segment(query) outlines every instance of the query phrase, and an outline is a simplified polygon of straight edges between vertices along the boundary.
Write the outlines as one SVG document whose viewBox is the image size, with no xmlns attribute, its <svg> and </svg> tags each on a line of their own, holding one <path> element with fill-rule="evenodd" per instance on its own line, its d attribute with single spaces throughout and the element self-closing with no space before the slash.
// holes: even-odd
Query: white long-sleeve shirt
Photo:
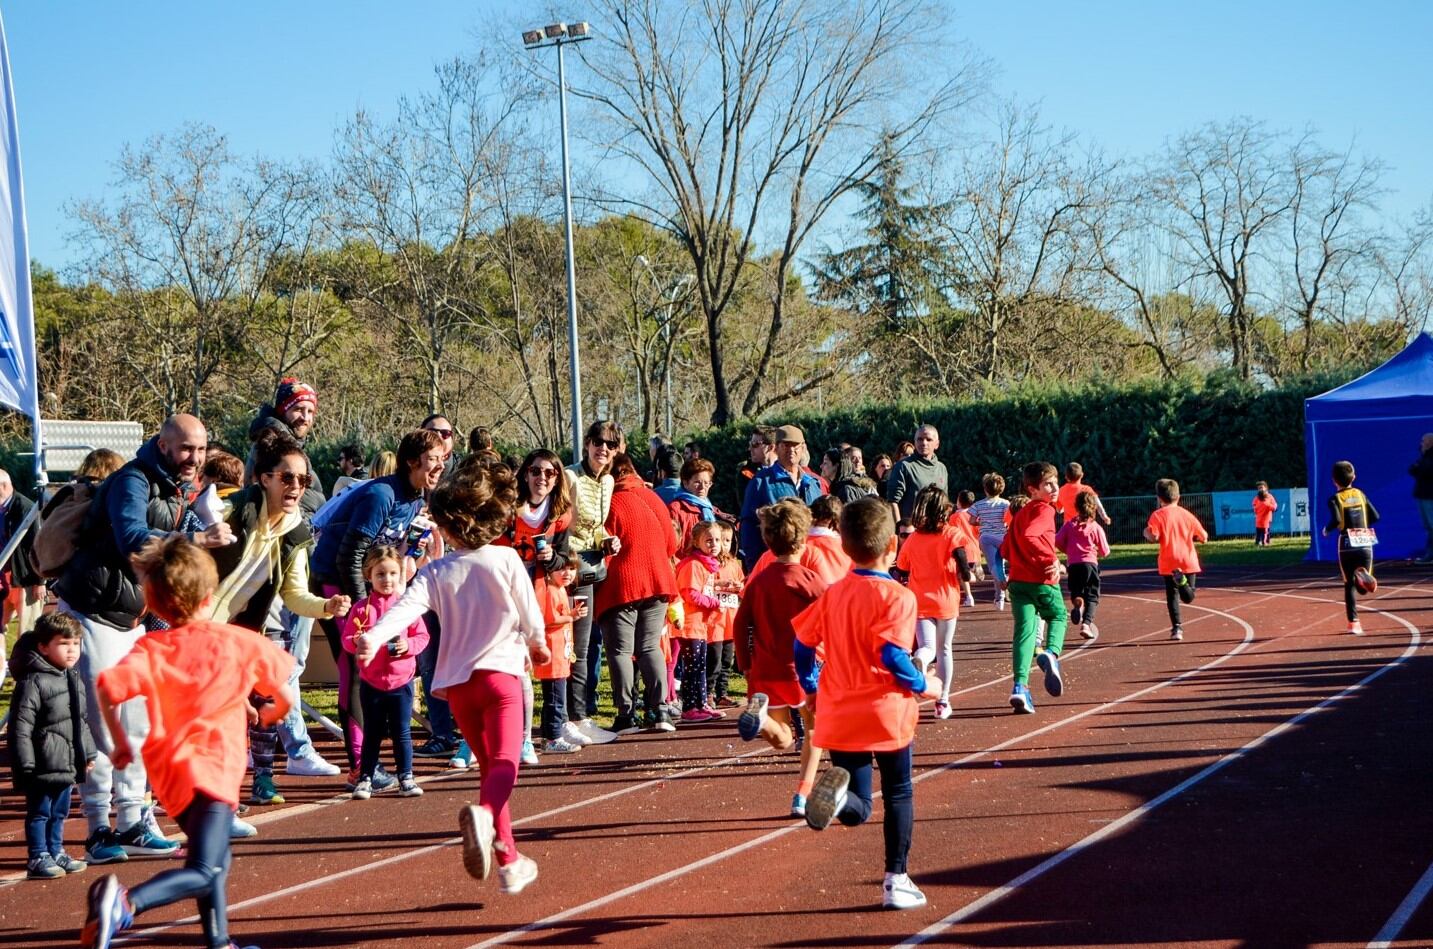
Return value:
<svg viewBox="0 0 1433 949">
<path fill-rule="evenodd" d="M 545 623 L 535 595 L 533 583 L 516 551 L 512 547 L 488 545 L 478 549 L 454 551 L 420 569 L 401 598 L 363 638 L 378 645 L 395 638 L 430 609 L 438 615 L 442 631 L 433 679 L 434 695 L 445 699 L 447 688 L 467 682 L 476 670 L 494 670 L 524 677 L 529 644 L 545 643 Z"/>
</svg>

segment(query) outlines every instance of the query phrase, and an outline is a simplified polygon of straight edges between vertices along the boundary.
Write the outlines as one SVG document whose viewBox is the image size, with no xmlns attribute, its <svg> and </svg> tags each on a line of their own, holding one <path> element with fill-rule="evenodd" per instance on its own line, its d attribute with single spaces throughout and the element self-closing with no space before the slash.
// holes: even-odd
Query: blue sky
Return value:
<svg viewBox="0 0 1433 949">
<path fill-rule="evenodd" d="M 227 134 L 237 153 L 323 159 L 330 153 L 333 129 L 360 106 L 385 114 L 399 95 L 425 89 L 436 62 L 475 48 L 475 29 L 512 21 L 512 35 L 544 18 L 526 12 L 532 5 L 425 0 L 405 5 L 370 0 L 236 3 L 0 1 L 16 85 L 34 259 L 59 268 L 71 261 L 64 204 L 74 198 L 102 196 L 120 148 L 190 121 L 205 122 Z M 993 62 L 995 92 L 1041 103 L 1047 122 L 1075 131 L 1114 154 L 1137 155 L 1157 149 L 1167 137 L 1210 120 L 1245 114 L 1288 128 L 1316 127 L 1327 147 L 1355 146 L 1388 162 L 1386 212 L 1406 215 L 1433 199 L 1433 71 L 1427 64 L 1433 5 L 1412 0 L 1355 5 L 1336 2 L 1178 3 L 945 0 L 949 18 L 932 28 L 951 30 Z"/>
</svg>

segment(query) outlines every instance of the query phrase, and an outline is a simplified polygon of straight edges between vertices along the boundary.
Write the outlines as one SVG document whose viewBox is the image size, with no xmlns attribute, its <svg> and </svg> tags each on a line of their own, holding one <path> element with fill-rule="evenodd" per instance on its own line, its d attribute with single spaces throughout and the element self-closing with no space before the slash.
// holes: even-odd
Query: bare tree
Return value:
<svg viewBox="0 0 1433 949">
<path fill-rule="evenodd" d="M 1382 282 L 1390 296 L 1391 316 L 1411 334 L 1426 332 L 1433 313 L 1433 201 L 1400 228 L 1400 233 L 1388 239 L 1379 254 L 1379 268 Z"/>
<path fill-rule="evenodd" d="M 700 0 L 599 0 L 597 7 L 608 36 L 582 48 L 595 81 L 575 91 L 601 106 L 617 128 L 609 147 L 646 175 L 660 197 L 653 202 L 624 201 L 676 235 L 691 259 L 698 301 L 705 320 L 713 393 L 713 424 L 752 413 L 763 405 L 767 371 L 785 343 L 787 279 L 806 239 L 835 203 L 874 173 L 883 128 L 902 151 L 915 146 L 927 129 L 966 102 L 971 86 L 957 58 L 932 50 L 930 24 L 945 17 L 919 0 Z M 734 397 L 726 361 L 724 317 L 746 269 L 754 262 L 758 233 L 769 228 L 775 239 L 767 280 L 769 313 L 757 363 Z M 806 380 L 787 387 L 793 398 L 815 381 Z"/>
<path fill-rule="evenodd" d="M 138 150 L 126 146 L 116 164 L 115 204 L 94 200 L 80 202 L 71 209 L 81 226 L 75 237 L 87 251 L 83 268 L 89 278 L 112 293 L 114 327 L 125 339 L 112 352 L 157 399 L 167 414 L 185 406 L 197 415 L 202 411 L 206 386 L 228 357 L 245 347 L 253 317 L 260 308 L 268 274 L 313 216 L 318 194 L 308 171 L 259 160 L 241 164 L 230 152 L 226 138 L 207 126 L 188 126 L 171 135 L 154 137 Z"/>
</svg>

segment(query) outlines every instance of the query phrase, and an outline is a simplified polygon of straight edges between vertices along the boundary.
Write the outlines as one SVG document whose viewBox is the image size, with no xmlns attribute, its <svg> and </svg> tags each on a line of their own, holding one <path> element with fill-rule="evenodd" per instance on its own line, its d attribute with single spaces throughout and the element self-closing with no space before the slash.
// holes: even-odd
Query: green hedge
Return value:
<svg viewBox="0 0 1433 949">
<path fill-rule="evenodd" d="M 876 454 L 890 452 L 923 421 L 936 426 L 942 439 L 938 454 L 950 471 L 953 487 L 977 490 L 983 473 L 999 471 L 1014 485 L 1019 466 L 1031 460 L 1047 460 L 1059 466 L 1077 460 L 1084 466 L 1087 480 L 1108 495 L 1149 495 L 1157 478 L 1174 477 L 1186 492 L 1242 489 L 1261 479 L 1278 486 L 1300 486 L 1306 481 L 1303 436 L 1303 401 L 1347 380 L 1343 378 L 1314 378 L 1276 390 L 1260 389 L 1219 374 L 1201 382 L 1178 380 L 1131 384 L 1015 388 L 998 400 L 939 403 L 872 405 L 823 415 L 798 410 L 769 420 L 770 424 L 793 423 L 802 427 L 814 459 L 827 447 L 846 441 L 863 447 L 869 468 Z M 694 436 L 720 473 L 714 487 L 715 502 L 724 509 L 737 509 L 735 469 L 746 457 L 751 424 L 747 421 Z"/>
</svg>

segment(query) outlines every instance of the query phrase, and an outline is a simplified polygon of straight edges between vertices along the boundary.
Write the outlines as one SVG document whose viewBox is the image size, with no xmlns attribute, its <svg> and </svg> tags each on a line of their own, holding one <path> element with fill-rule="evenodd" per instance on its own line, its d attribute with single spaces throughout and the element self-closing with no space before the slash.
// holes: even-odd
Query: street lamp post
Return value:
<svg viewBox="0 0 1433 949">
<path fill-rule="evenodd" d="M 521 36 L 528 50 L 554 46 L 557 54 L 559 93 L 566 263 L 568 331 L 570 352 L 570 372 L 573 463 L 582 462 L 582 409 L 577 319 L 570 169 L 568 150 L 568 126 L 565 96 L 565 67 L 563 45 L 591 39 L 588 23 L 584 22 L 570 24 L 559 22 L 537 30 L 525 31 Z"/>
<path fill-rule="evenodd" d="M 665 433 L 667 437 L 675 439 L 673 416 L 673 402 L 671 392 L 671 359 L 673 311 L 677 297 L 684 287 L 695 282 L 695 274 L 688 273 L 683 275 L 673 284 L 667 300 L 665 316 L 662 326 L 667 353 L 663 363 L 663 376 L 665 407 Z M 660 291 L 661 284 L 649 260 L 643 255 L 638 255 L 634 260 L 643 265 L 655 285 Z"/>
</svg>

